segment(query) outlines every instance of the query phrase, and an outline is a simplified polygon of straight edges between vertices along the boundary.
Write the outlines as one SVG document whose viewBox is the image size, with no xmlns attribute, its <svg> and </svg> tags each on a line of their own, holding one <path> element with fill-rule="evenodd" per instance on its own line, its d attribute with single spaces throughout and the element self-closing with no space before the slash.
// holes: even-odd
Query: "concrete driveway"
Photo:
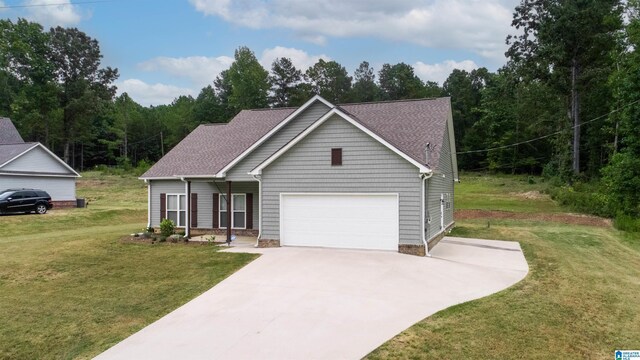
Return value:
<svg viewBox="0 0 640 360">
<path fill-rule="evenodd" d="M 525 277 L 529 269 L 518 243 L 447 237 L 432 252 L 433 258 L 417 257 L 390 252 L 285 247 L 273 249 L 233 248 L 226 251 L 247 251 L 263 253 L 261 257 L 198 297 L 101 354 L 96 359 L 352 359 L 361 358 L 392 337 L 417 322 L 442 309 L 500 291 Z"/>
</svg>

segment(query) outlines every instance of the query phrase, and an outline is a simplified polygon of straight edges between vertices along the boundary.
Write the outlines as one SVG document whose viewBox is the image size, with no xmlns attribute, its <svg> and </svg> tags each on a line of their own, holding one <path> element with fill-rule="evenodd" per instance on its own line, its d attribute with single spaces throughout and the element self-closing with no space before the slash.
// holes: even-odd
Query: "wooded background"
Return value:
<svg viewBox="0 0 640 360">
<path fill-rule="evenodd" d="M 235 61 L 196 96 L 180 96 L 169 105 L 142 107 L 124 93 L 116 97 L 114 82 L 118 77 L 118 71 L 102 64 L 99 43 L 78 29 L 57 27 L 47 30 L 40 25 L 26 20 L 0 20 L 0 116 L 10 117 L 26 141 L 40 141 L 76 169 L 85 170 L 101 164 L 124 167 L 147 166 L 160 158 L 199 124 L 228 121 L 242 109 L 299 106 L 316 93 L 334 103 L 363 102 L 451 96 L 459 166 L 463 170 L 489 171 L 543 175 L 562 184 L 595 183 L 588 207 L 603 207 L 594 212 L 612 216 L 619 213 L 640 216 L 640 21 L 638 1 L 596 0 L 523 0 L 514 10 L 511 35 L 507 37 L 507 63 L 494 73 L 483 67 L 472 71 L 454 70 L 443 84 L 422 81 L 406 63 L 386 64 L 374 70 L 366 60 L 351 74 L 338 62 L 320 60 L 309 69 L 296 69 L 289 58 L 276 59 L 270 69 L 263 69 L 249 47 L 239 47 L 235 52 Z"/>
</svg>

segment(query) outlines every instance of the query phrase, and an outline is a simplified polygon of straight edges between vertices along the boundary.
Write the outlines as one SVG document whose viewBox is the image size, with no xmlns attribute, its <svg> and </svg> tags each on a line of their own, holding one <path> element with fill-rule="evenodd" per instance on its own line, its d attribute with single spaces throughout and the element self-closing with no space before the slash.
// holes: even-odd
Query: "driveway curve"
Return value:
<svg viewBox="0 0 640 360">
<path fill-rule="evenodd" d="M 432 252 L 432 258 L 417 257 L 390 252 L 287 247 L 270 249 L 232 248 L 226 251 L 257 252 L 263 255 L 211 289 L 99 355 L 99 359 L 359 359 L 406 328 L 436 312 L 456 304 L 483 297 L 509 287 L 524 278 L 529 270 L 518 242 L 497 241 L 446 237 Z"/>
</svg>

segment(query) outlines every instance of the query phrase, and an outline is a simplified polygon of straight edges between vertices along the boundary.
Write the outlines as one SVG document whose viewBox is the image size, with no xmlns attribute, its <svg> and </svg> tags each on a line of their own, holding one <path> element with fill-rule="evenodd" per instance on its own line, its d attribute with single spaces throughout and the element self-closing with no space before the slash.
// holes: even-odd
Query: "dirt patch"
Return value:
<svg viewBox="0 0 640 360">
<path fill-rule="evenodd" d="M 488 210 L 478 210 L 462 209 L 455 211 L 455 218 L 460 220 L 469 219 L 512 219 L 521 220 L 544 221 L 553 222 L 576 225 L 582 225 L 602 227 L 611 227 L 613 222 L 609 219 L 589 215 L 568 213 L 559 213 L 555 214 L 543 213 L 524 213 L 504 211 Z"/>
<path fill-rule="evenodd" d="M 549 199 L 550 197 L 549 195 L 541 193 L 542 192 L 536 191 L 530 191 L 526 192 L 510 193 L 508 194 L 522 199 L 532 200 Z"/>
</svg>

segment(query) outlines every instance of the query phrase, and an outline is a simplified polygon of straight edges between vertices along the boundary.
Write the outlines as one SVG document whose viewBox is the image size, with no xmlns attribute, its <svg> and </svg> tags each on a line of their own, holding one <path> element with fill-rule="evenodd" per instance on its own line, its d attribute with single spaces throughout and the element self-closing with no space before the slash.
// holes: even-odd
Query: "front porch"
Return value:
<svg viewBox="0 0 640 360">
<path fill-rule="evenodd" d="M 204 178 L 185 178 L 149 180 L 147 184 L 149 201 L 148 222 L 149 226 L 157 228 L 162 220 L 169 219 L 173 221 L 178 229 L 183 229 L 187 237 L 209 234 L 247 236 L 257 237 L 259 232 L 259 185 L 257 181 L 251 181 L 233 182 L 222 179 Z"/>
</svg>

